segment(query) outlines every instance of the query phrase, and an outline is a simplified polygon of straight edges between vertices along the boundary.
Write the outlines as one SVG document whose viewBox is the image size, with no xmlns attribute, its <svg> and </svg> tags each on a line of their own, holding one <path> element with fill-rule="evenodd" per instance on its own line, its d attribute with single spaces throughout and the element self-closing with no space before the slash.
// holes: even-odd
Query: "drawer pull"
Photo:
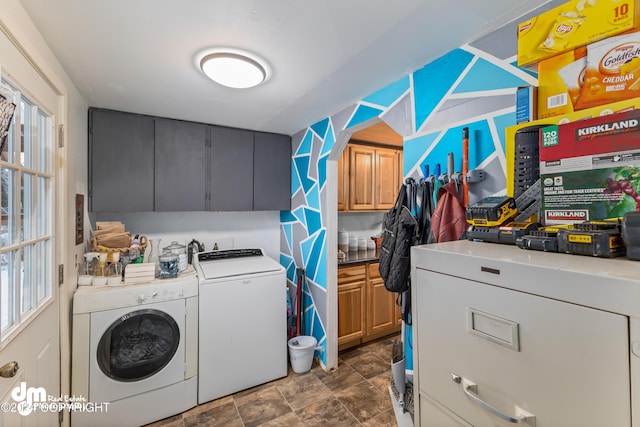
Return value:
<svg viewBox="0 0 640 427">
<path fill-rule="evenodd" d="M 481 269 L 482 272 L 485 272 L 498 275 L 500 274 L 500 270 L 498 269 L 487 267 L 482 266 Z"/>
<path fill-rule="evenodd" d="M 517 406 L 515 406 L 515 416 L 513 417 L 502 412 L 495 408 L 478 397 L 477 392 L 478 385 L 469 380 L 452 373 L 452 379 L 454 382 L 462 385 L 463 391 L 468 398 L 482 408 L 494 415 L 510 423 L 516 424 L 525 423 L 535 427 L 535 416 L 525 411 Z"/>
</svg>

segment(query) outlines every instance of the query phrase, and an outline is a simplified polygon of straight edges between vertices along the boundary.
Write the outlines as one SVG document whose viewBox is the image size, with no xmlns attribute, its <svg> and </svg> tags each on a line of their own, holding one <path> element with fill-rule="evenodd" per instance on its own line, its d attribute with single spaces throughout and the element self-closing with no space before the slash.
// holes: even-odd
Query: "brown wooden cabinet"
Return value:
<svg viewBox="0 0 640 427">
<path fill-rule="evenodd" d="M 378 263 L 370 263 L 354 266 L 338 267 L 338 344 L 340 350 L 350 347 L 400 331 L 399 310 L 395 303 L 395 294 L 388 292 L 378 272 Z"/>
<path fill-rule="evenodd" d="M 360 265 L 356 266 L 344 267 L 338 269 L 338 342 L 339 346 L 346 342 L 360 339 L 364 336 L 365 330 L 364 316 L 365 314 L 365 297 L 366 275 L 365 265 Z"/>
<path fill-rule="evenodd" d="M 350 143 L 345 149 L 338 163 L 338 211 L 385 211 L 391 208 L 394 204 L 401 181 L 402 150 L 397 149 L 363 145 Z"/>
<path fill-rule="evenodd" d="M 368 277 L 366 295 L 367 299 L 366 328 L 367 335 L 371 335 L 386 331 L 392 328 L 396 325 L 396 314 L 394 296 L 396 295 L 386 290 L 384 283 L 378 272 L 378 263 L 368 264 Z"/>
</svg>

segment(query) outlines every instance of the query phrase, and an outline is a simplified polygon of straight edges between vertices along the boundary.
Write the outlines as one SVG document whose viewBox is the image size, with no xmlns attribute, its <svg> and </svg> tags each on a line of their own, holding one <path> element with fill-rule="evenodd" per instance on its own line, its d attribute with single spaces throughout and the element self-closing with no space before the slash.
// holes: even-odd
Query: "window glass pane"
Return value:
<svg viewBox="0 0 640 427">
<path fill-rule="evenodd" d="M 47 240 L 48 241 L 42 241 L 37 244 L 36 268 L 37 274 L 37 279 L 36 283 L 37 287 L 37 303 L 41 302 L 45 299 L 51 296 L 51 288 L 50 284 L 51 276 L 51 260 L 50 253 L 51 241 Z"/>
<path fill-rule="evenodd" d="M 2 220 L 1 224 L 2 240 L 3 246 L 16 244 L 17 238 L 17 223 L 15 213 L 15 209 L 17 202 L 17 195 L 14 189 L 16 171 L 3 167 L 0 169 L 1 181 L 1 186 L 0 190 L 1 198 L 1 204 Z"/>
<path fill-rule="evenodd" d="M 34 176 L 25 172 L 22 176 L 21 187 L 22 203 L 21 207 L 22 229 L 23 240 L 29 240 L 33 239 L 33 222 L 35 213 L 33 210 L 33 186 Z"/>
<path fill-rule="evenodd" d="M 4 161 L 13 162 L 13 156 L 15 140 L 14 135 L 15 128 L 14 124 L 16 119 L 17 113 L 14 113 L 14 115 L 9 128 L 7 137 L 2 145 L 1 150 L 0 159 Z"/>
<path fill-rule="evenodd" d="M 25 246 L 23 249 L 23 254 L 21 264 L 21 286 L 20 288 L 22 299 L 20 314 L 24 314 L 32 309 L 34 305 L 34 294 L 35 290 L 34 285 L 34 267 L 33 246 Z"/>
<path fill-rule="evenodd" d="M 22 112 L 21 121 L 22 126 L 21 145 L 21 155 L 20 153 L 21 164 L 26 167 L 31 167 L 32 163 L 32 144 L 33 130 L 32 105 L 24 100 L 21 103 L 21 114 Z"/>
<path fill-rule="evenodd" d="M 17 318 L 14 301 L 15 301 L 16 270 L 15 265 L 16 255 L 16 251 L 11 252 L 0 255 L 0 331 L 4 331 L 15 323 Z"/>
<path fill-rule="evenodd" d="M 50 233 L 51 214 L 50 213 L 51 208 L 50 195 L 50 186 L 51 180 L 43 177 L 38 177 L 37 182 L 38 182 L 37 197 L 37 215 L 36 219 L 37 225 L 37 237 L 42 237 Z"/>
<path fill-rule="evenodd" d="M 47 173 L 50 169 L 49 153 L 50 151 L 48 143 L 51 131 L 49 125 L 50 120 L 46 117 L 42 111 L 38 111 L 38 171 Z"/>
</svg>

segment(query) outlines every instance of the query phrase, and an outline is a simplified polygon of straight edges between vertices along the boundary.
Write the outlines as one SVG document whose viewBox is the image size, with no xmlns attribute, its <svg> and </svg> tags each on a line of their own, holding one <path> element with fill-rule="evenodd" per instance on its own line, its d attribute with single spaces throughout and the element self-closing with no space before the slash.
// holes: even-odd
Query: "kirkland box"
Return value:
<svg viewBox="0 0 640 427">
<path fill-rule="evenodd" d="M 622 217 L 625 212 L 640 210 L 640 110 L 625 112 L 542 128 L 540 136 L 540 171 L 542 183 L 542 222 L 546 225 L 575 223 L 587 220 L 599 220 Z"/>
<path fill-rule="evenodd" d="M 517 36 L 518 50 L 518 66 L 527 66 L 532 65 L 545 58 L 553 56 L 632 29 L 637 26 L 637 0 L 571 0 L 557 7 L 518 24 Z"/>
</svg>

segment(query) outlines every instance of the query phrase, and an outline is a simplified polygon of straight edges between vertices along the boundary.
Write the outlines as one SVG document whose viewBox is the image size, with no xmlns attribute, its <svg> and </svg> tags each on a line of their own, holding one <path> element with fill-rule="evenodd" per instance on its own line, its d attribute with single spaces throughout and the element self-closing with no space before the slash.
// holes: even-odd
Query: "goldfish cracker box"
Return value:
<svg viewBox="0 0 640 427">
<path fill-rule="evenodd" d="M 640 211 L 640 110 L 633 110 L 615 114 L 546 127 L 540 131 L 540 171 L 542 186 L 542 221 L 546 225 L 564 224 L 592 220 L 599 220 L 622 217 L 627 211 Z"/>
<path fill-rule="evenodd" d="M 583 85 L 575 109 L 582 109 L 611 103 L 640 96 L 640 32 L 631 32 L 616 36 L 588 45 Z"/>
<path fill-rule="evenodd" d="M 640 20 L 638 16 L 638 0 L 571 0 L 562 5 L 518 24 L 518 66 L 532 66 L 541 60 L 606 38 L 615 35 L 637 28 Z"/>
<path fill-rule="evenodd" d="M 576 106 L 582 90 L 587 64 L 587 47 L 581 47 L 541 61 L 538 66 L 538 94 L 537 117 L 541 119 L 568 114 L 578 110 Z"/>
</svg>

